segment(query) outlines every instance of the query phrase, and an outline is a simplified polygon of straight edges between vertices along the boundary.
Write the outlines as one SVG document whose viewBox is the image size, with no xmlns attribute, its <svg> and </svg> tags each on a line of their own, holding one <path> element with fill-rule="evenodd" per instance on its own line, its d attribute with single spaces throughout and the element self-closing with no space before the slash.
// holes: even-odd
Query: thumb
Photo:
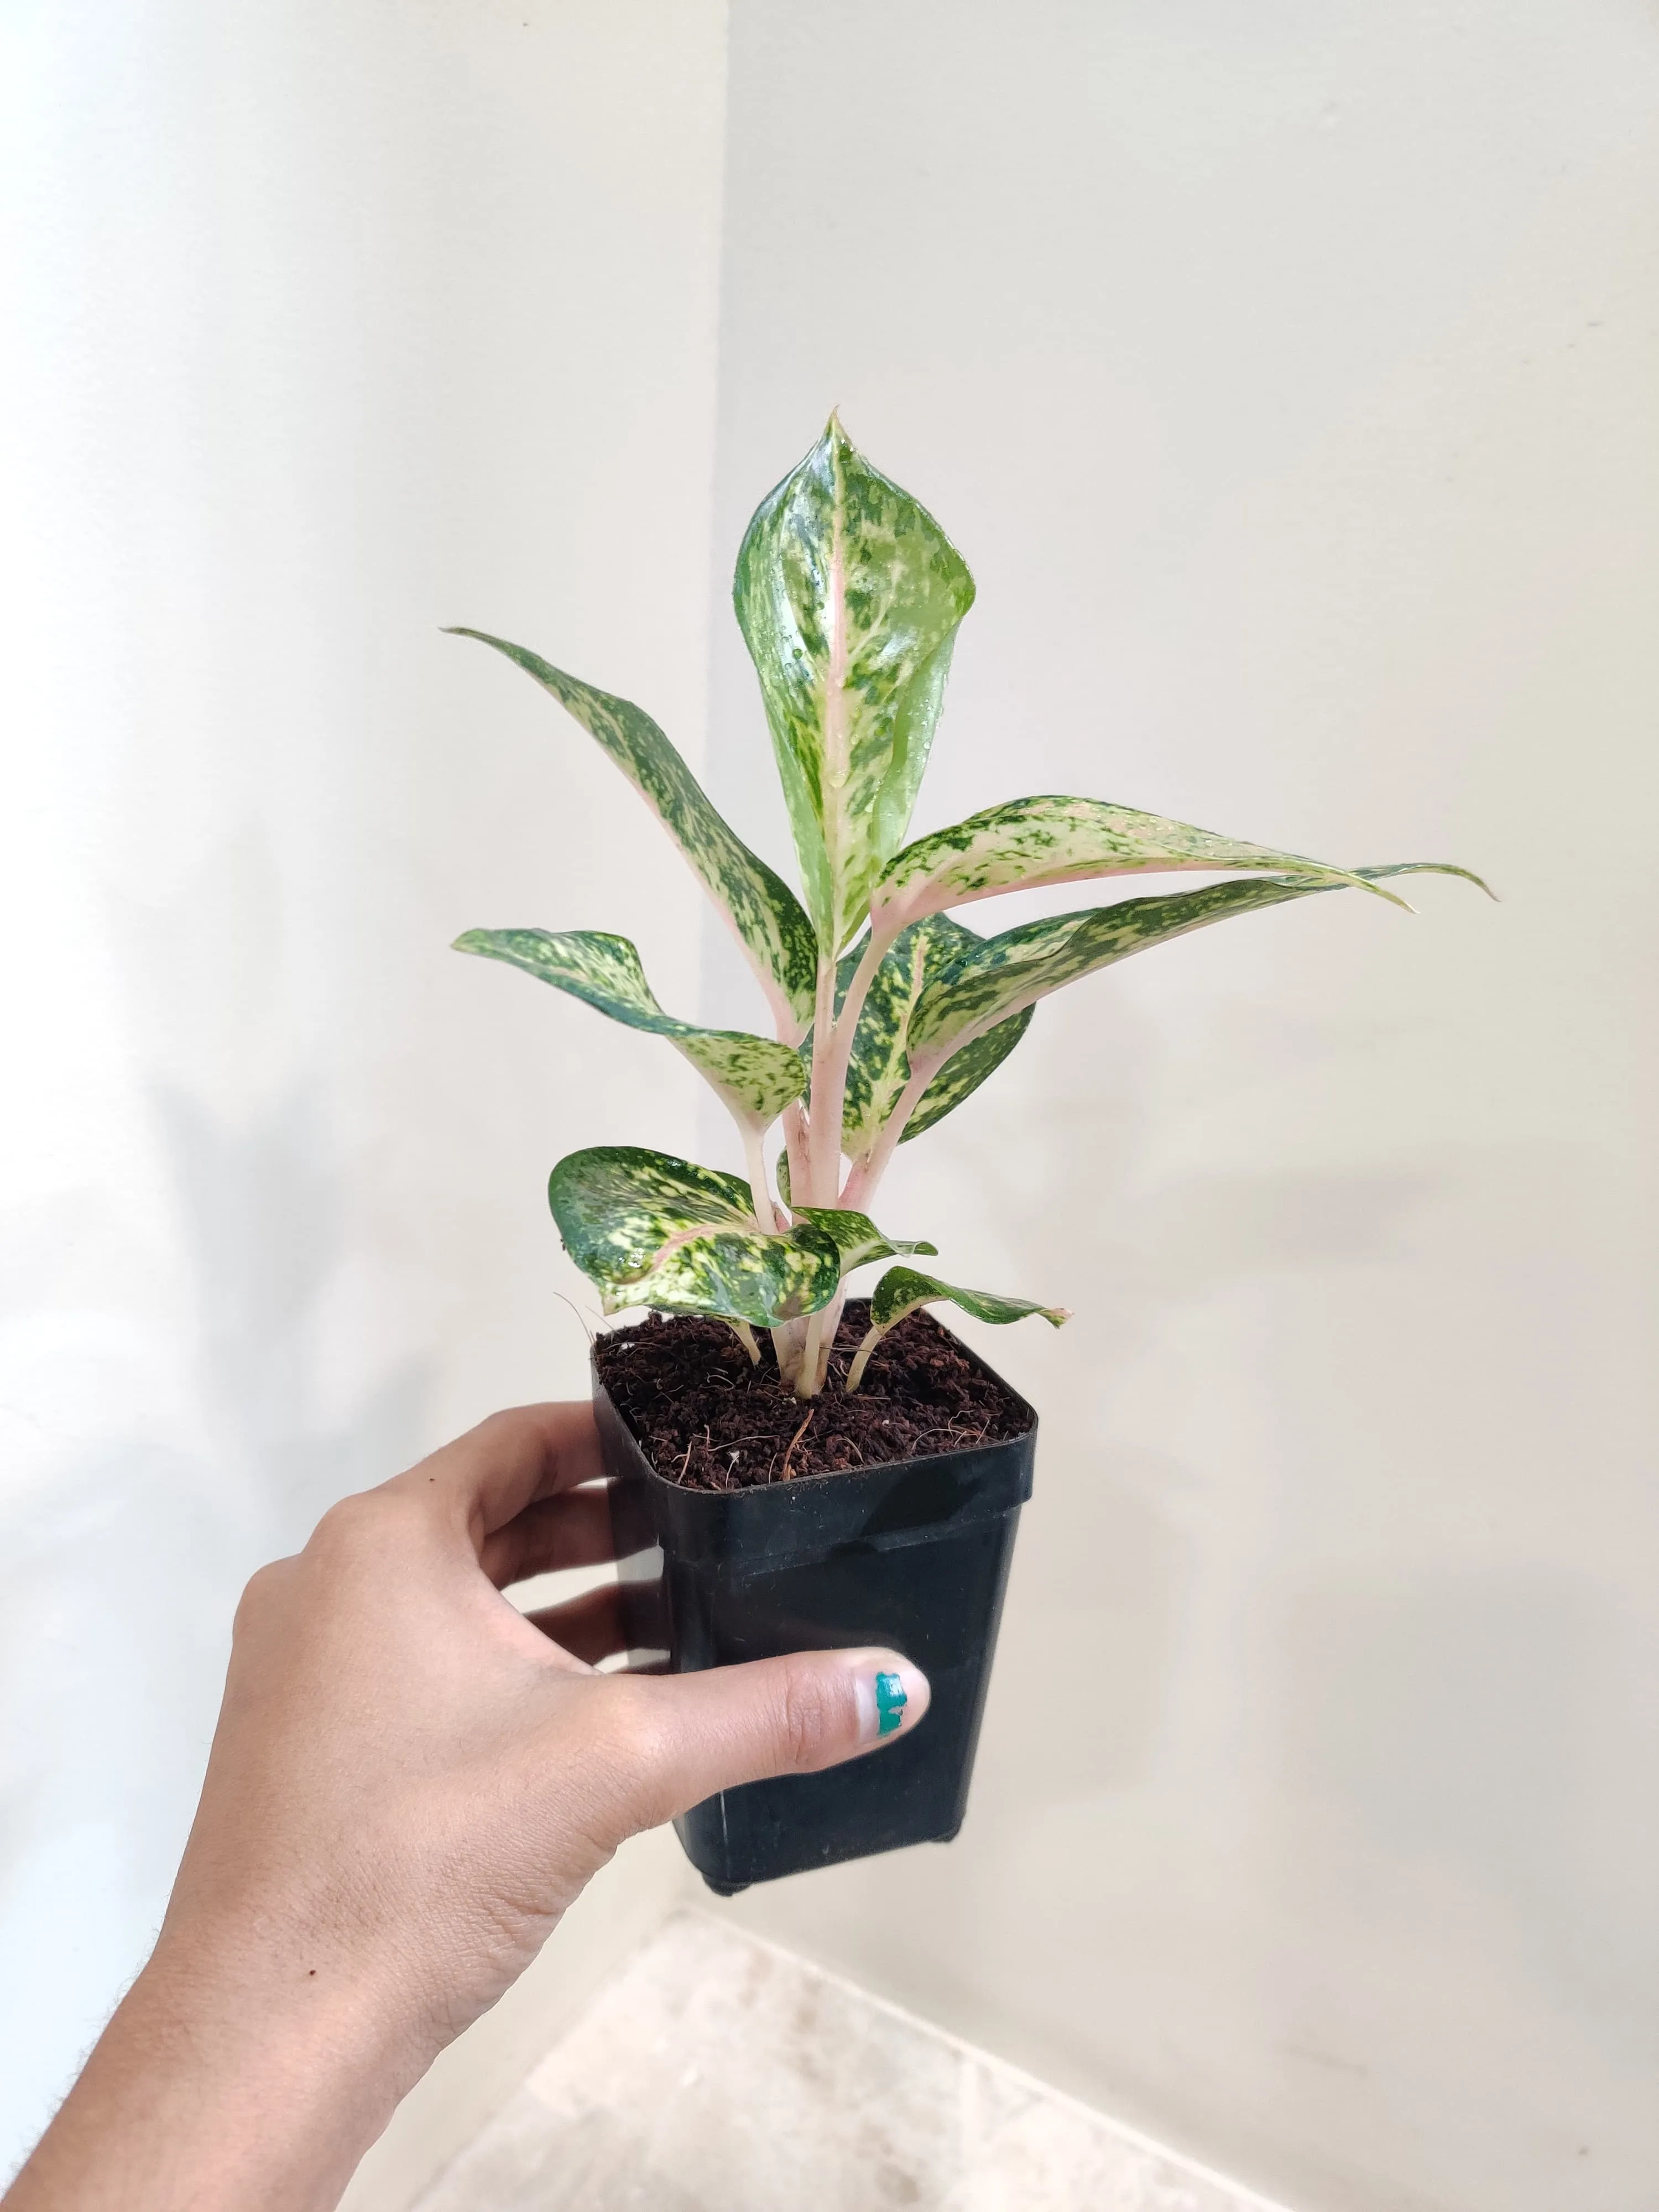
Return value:
<svg viewBox="0 0 1659 2212">
<path fill-rule="evenodd" d="M 888 1650 L 868 1649 L 806 1652 L 672 1676 L 614 1677 L 640 1700 L 630 1747 L 637 1826 L 657 1826 L 723 1790 L 775 1776 L 825 1769 L 911 1732 L 927 1712 L 930 1693 L 927 1677 L 908 1661 Z"/>
</svg>

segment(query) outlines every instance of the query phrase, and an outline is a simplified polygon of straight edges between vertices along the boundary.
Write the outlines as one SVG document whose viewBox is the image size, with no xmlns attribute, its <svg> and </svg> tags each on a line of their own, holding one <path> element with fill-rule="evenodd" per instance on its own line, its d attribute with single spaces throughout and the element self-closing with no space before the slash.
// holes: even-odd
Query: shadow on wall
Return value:
<svg viewBox="0 0 1659 2212">
<path fill-rule="evenodd" d="M 346 1249 L 343 1176 L 313 1087 L 304 1086 L 235 1133 L 177 1091 L 154 1097 L 155 1117 L 176 1197 L 167 1253 L 124 1251 L 99 1193 L 81 1192 L 37 1218 L 29 1242 L 42 1255 L 76 1239 L 94 1254 L 92 1294 L 52 1296 L 47 1261 L 14 1280 L 5 1320 L 9 1449 L 0 1515 L 0 2174 L 23 2155 L 152 1940 L 191 1813 L 218 1702 L 232 1614 L 245 1579 L 264 1560 L 296 1547 L 329 1502 L 408 1465 L 425 1440 L 428 1364 L 406 1357 L 364 1401 L 340 1416 L 325 1410 L 318 1389 L 325 1299 Z"/>
<path fill-rule="evenodd" d="M 1220 1170 L 1184 1124 L 1216 1110 L 1217 1050 L 1200 1017 L 1188 1026 L 1146 1012 L 1109 979 L 1039 1018 L 1009 1069 L 933 1134 L 901 1151 L 884 1208 L 896 1234 L 936 1234 L 962 1279 L 1069 1304 L 1076 1316 L 1062 1333 L 967 1331 L 1040 1408 L 1043 1425 L 1034 1508 L 1024 1517 L 967 1827 L 950 1853 L 921 1851 L 817 1877 L 811 1917 L 820 1949 L 882 1988 L 903 1977 L 969 2033 L 1016 2018 L 1031 2055 L 1059 2079 L 1085 2077 L 1098 1957 L 1125 1948 L 1123 1917 L 1152 1877 L 1139 1854 L 1183 1861 L 1191 1894 L 1212 1881 L 1228 1779 L 1193 1685 L 1216 1664 L 1216 1565 L 1251 1510 L 1226 1462 L 1189 1458 L 1188 1407 L 1149 1401 L 1147 1378 L 1166 1368 L 1171 1339 L 1201 1389 L 1209 1300 L 1378 1257 L 1442 1188 L 1432 1170 L 1335 1172 L 1325 1164 Z M 1249 1115 L 1253 1086 L 1282 1085 L 1289 1048 L 1284 1035 L 1228 1050 L 1221 1112 Z M 779 1896 L 746 1900 L 743 1917 L 788 1941 L 807 1905 Z M 961 1935 L 946 1960 L 913 1931 L 945 1911 Z M 1149 1917 L 1144 1948 L 1125 1971 L 1155 1979 L 1162 1937 Z M 1315 1082 L 1332 1043 L 1310 1031 L 1297 1074 Z M 1066 1871 L 1082 1861 L 1098 1869 L 1088 1920 Z M 1052 2045 L 1055 1988 L 1078 2039 L 1068 2055 Z M 1126 2079 L 1121 2051 L 1097 2053 Z"/>
<path fill-rule="evenodd" d="M 240 1134 L 216 1127 L 194 1102 L 177 1093 L 158 1093 L 155 1105 L 177 1189 L 199 1300 L 198 1358 L 203 1392 L 255 1482 L 276 1545 L 293 1549 L 336 1498 L 401 1471 L 427 1443 L 428 1362 L 407 1357 L 345 1418 L 331 1418 L 319 1404 L 325 1299 L 348 1252 L 347 1172 L 328 1136 L 316 1091 L 302 1085 Z"/>
<path fill-rule="evenodd" d="M 986 1755 L 996 1776 L 978 1789 L 982 1806 L 1126 1785 L 1155 1764 L 1205 1495 L 1225 1474 L 1183 1464 L 1170 1421 L 1166 1442 L 1139 1417 L 1126 1434 L 1125 1397 L 1138 1360 L 1159 1335 L 1188 1327 L 1204 1299 L 1280 1273 L 1373 1259 L 1444 1186 L 1434 1175 L 1293 1170 L 1182 1172 L 1179 1121 L 1203 1107 L 1214 1071 L 1205 1059 L 1188 1067 L 1158 1023 L 1109 984 L 1041 1016 L 1016 1061 L 933 1136 L 901 1152 L 890 1214 L 902 1229 L 945 1224 L 964 1275 L 1072 1304 L 1076 1317 L 1060 1337 L 978 1338 L 1041 1407 L 1046 1432 L 1038 1478 L 1048 1507 L 1025 1516 L 1011 1596 L 1020 1632 L 1004 1639 Z M 1063 1761 L 1042 1728 L 1003 1729 L 994 1717 L 1037 1698 L 1039 1684 L 1087 1680 L 1096 1685 L 1089 1711 L 1070 1716 Z M 1257 1073 L 1283 1079 L 1285 1039 L 1274 1036 L 1255 1071 L 1234 1043 L 1226 1080 L 1243 1095 Z M 1022 1586 L 1041 1587 L 1042 1606 L 1023 1613 Z"/>
<path fill-rule="evenodd" d="M 1164 1424 L 1148 1421 L 1145 1395 L 1133 1389 L 1139 1358 L 1170 1332 L 1193 1333 L 1205 1299 L 1287 1272 L 1374 1258 L 1442 1186 L 1421 1172 L 1340 1174 L 1323 1170 L 1159 1172 L 1186 1149 L 1168 1133 L 1195 1103 L 1169 1039 L 1120 989 L 1108 1010 L 1083 995 L 1064 1012 L 1084 1017 L 1068 1037 L 1058 1018 L 1033 1031 L 1023 1071 L 1026 1095 L 963 1110 L 960 1136 L 972 1139 L 973 1158 L 948 1170 L 977 1192 L 981 1224 L 1006 1244 L 996 1279 L 1073 1304 L 1077 1316 L 1060 1339 L 1035 1334 L 1022 1352 L 1038 1370 L 1026 1385 L 1043 1412 L 1046 1509 L 1026 1516 L 1011 1597 L 1019 1631 L 1004 1640 L 987 1752 L 997 1779 L 981 1785 L 981 1803 L 1024 1806 L 1055 1792 L 1067 1798 L 1146 1781 L 1158 1765 L 1182 1649 L 1182 1610 L 1211 1528 L 1210 1500 L 1226 1468 L 1193 1468 L 1180 1456 L 1181 1408 Z M 1043 1681 L 1091 1685 L 1086 1708 L 1064 1714 L 1064 1743 L 1041 1729 L 1011 1729 L 996 1718 L 1036 1698 Z M 1227 1081 L 1244 1091 L 1253 1071 L 1230 1064 Z M 1042 1605 L 1022 1609 L 1022 1583 L 1042 1589 Z M 1281 1074 L 1282 1039 L 1263 1060 Z"/>
</svg>

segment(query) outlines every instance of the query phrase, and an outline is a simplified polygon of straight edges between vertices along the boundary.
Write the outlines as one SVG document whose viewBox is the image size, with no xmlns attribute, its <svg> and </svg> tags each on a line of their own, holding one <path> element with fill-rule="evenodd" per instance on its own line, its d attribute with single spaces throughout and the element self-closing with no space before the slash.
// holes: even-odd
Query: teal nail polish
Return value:
<svg viewBox="0 0 1659 2212">
<path fill-rule="evenodd" d="M 896 1731 L 902 1725 L 903 1709 L 908 1702 L 901 1675 L 892 1672 L 878 1672 L 875 1680 L 875 1695 L 878 1720 L 878 1735 L 884 1736 Z"/>
</svg>

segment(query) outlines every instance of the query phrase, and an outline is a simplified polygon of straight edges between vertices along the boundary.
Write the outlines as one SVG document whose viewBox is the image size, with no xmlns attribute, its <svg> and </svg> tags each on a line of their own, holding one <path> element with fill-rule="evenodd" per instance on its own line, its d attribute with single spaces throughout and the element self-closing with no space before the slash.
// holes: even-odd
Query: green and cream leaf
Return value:
<svg viewBox="0 0 1659 2212">
<path fill-rule="evenodd" d="M 575 678 L 526 648 L 475 629 L 458 626 L 450 633 L 481 641 L 512 660 L 552 695 L 599 744 L 652 807 L 738 937 L 772 1006 L 782 1035 L 793 1042 L 813 1017 L 818 942 L 811 925 L 789 886 L 736 836 L 713 805 L 675 747 L 648 714 L 634 704 Z"/>
<path fill-rule="evenodd" d="M 787 1045 L 746 1033 L 712 1030 L 677 1019 L 663 1012 L 647 981 L 636 948 L 625 938 L 599 932 L 550 933 L 538 929 L 471 930 L 455 941 L 454 949 L 513 965 L 633 1029 L 666 1038 L 703 1074 L 738 1121 L 763 1129 L 805 1091 L 805 1068 L 799 1054 Z"/>
<path fill-rule="evenodd" d="M 1291 880 L 1259 876 L 1183 892 L 1139 898 L 1030 923 L 984 940 L 924 994 L 911 1020 L 912 1053 L 935 1056 L 969 1044 L 1064 985 L 1133 954 L 1236 915 L 1346 886 L 1346 878 L 1309 877 Z M 1418 863 L 1357 872 L 1368 889 L 1382 878 L 1422 872 L 1468 874 L 1442 864 Z"/>
<path fill-rule="evenodd" d="M 739 550 L 732 593 L 738 621 L 757 672 L 812 920 L 825 949 L 837 952 L 860 927 L 872 884 L 904 838 L 931 744 L 957 629 L 975 597 L 971 574 L 943 531 L 918 502 L 870 465 L 832 417 L 823 438 L 757 511 Z"/>
<path fill-rule="evenodd" d="M 842 1116 L 842 1152 L 854 1161 L 865 1156 L 877 1142 L 909 1078 L 908 1035 L 914 1008 L 927 988 L 947 974 L 981 939 L 945 915 L 930 916 L 902 932 L 877 967 L 858 1017 L 848 1070 Z M 864 948 L 862 940 L 842 960 L 837 1000 L 843 999 Z"/>
<path fill-rule="evenodd" d="M 946 915 L 929 915 L 902 933 L 877 966 L 859 1013 L 846 1079 L 842 1117 L 842 1152 L 856 1163 L 874 1148 L 909 1079 L 908 1034 L 911 1018 L 921 995 L 986 940 Z M 1018 1043 L 1030 1021 L 1029 1012 L 1006 1025 L 1003 1034 L 958 1055 L 923 1098 L 907 1127 L 907 1135 L 933 1127 L 989 1076 Z M 840 961 L 837 981 L 838 1010 L 855 975 L 866 940 L 860 940 Z"/>
<path fill-rule="evenodd" d="M 906 1122 L 898 1141 L 906 1143 L 933 1127 L 983 1084 L 1012 1052 L 1030 1024 L 1035 1011 L 1034 1003 L 984 1032 L 951 1054 L 925 1091 Z"/>
<path fill-rule="evenodd" d="M 754 514 L 738 558 L 733 603 L 759 681 L 805 886 L 805 903 L 735 836 L 658 725 L 635 705 L 578 680 L 525 648 L 475 629 L 460 630 L 515 662 L 587 729 L 657 813 L 737 935 L 768 996 L 780 1041 L 680 1021 L 661 1008 L 629 941 L 598 932 L 473 931 L 459 949 L 517 966 L 633 1029 L 665 1037 L 713 1083 L 741 1125 L 747 1172 L 742 1178 L 636 1146 L 598 1146 L 568 1156 L 553 1170 L 548 1196 L 567 1250 L 598 1286 L 607 1313 L 642 1305 L 726 1319 L 757 1359 L 756 1329 L 771 1328 L 782 1382 L 806 1400 L 823 1388 L 846 1277 L 854 1267 L 935 1249 L 887 1238 L 866 1212 L 898 1143 L 933 1127 L 991 1075 L 1026 1033 L 1036 1002 L 1080 977 L 1212 922 L 1326 890 L 1357 887 L 1403 905 L 1388 882 L 1419 872 L 1480 878 L 1446 863 L 1349 870 L 1098 799 L 1052 794 L 1014 800 L 905 844 L 960 623 L 975 595 L 969 570 L 932 515 L 864 459 L 833 416 L 822 439 Z M 1233 879 L 1042 920 L 982 939 L 949 912 L 1005 891 L 1182 870 Z M 1065 1310 L 964 1289 L 902 1263 L 882 1273 L 845 1388 L 858 1388 L 875 1346 L 906 1314 L 941 1301 L 994 1324 L 1039 1315 L 1059 1326 Z M 788 1148 L 776 1165 L 782 1212 L 768 1192 L 761 1137 L 781 1113 Z M 800 1197 L 821 1203 L 792 1207 L 790 1161 Z"/>
<path fill-rule="evenodd" d="M 645 1148 L 602 1146 L 568 1155 L 550 1176 L 549 1201 L 566 1251 L 599 1288 L 607 1314 L 638 1306 L 714 1315 L 770 1328 L 817 1310 L 834 1297 L 842 1276 L 842 1253 L 836 1239 L 809 1224 L 773 1235 L 757 1228 L 749 1186 L 742 1179 Z"/>
<path fill-rule="evenodd" d="M 871 1355 L 884 1335 L 908 1314 L 928 1304 L 951 1303 L 973 1317 L 987 1323 L 1006 1324 L 1038 1315 L 1057 1328 L 1071 1317 L 1067 1309 L 965 1289 L 909 1267 L 890 1268 L 876 1285 L 871 1301 L 871 1326 L 850 1364 L 845 1388 L 849 1393 L 857 1390 Z"/>
<path fill-rule="evenodd" d="M 836 1244 L 842 1276 L 871 1261 L 907 1255 L 936 1255 L 937 1246 L 923 1241 L 889 1240 L 864 1213 L 850 1208 L 803 1208 L 795 1211 L 795 1222 L 808 1225 L 830 1237 Z"/>
<path fill-rule="evenodd" d="M 886 937 L 927 915 L 996 894 L 1091 878 L 1146 872 L 1258 870 L 1315 881 L 1362 885 L 1402 903 L 1356 872 L 1221 836 L 1140 811 L 1089 799 L 1048 795 L 1007 802 L 911 843 L 890 861 L 871 897 L 872 927 Z"/>
</svg>

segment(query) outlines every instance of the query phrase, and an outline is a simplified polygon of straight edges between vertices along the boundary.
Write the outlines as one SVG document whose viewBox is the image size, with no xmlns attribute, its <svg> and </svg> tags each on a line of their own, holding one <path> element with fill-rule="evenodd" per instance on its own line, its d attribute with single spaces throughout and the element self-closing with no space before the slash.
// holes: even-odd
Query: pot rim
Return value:
<svg viewBox="0 0 1659 2212">
<path fill-rule="evenodd" d="M 609 1391 L 598 1366 L 598 1347 L 600 1337 L 620 1333 L 617 1328 L 597 1331 L 590 1344 L 590 1367 L 595 1399 L 603 1394 L 648 1477 L 675 1498 L 705 1502 L 709 1508 L 729 1510 L 733 1500 L 754 1497 L 801 1496 L 820 1484 L 854 1484 L 862 1478 L 889 1474 L 899 1468 L 933 1468 L 987 1452 L 1034 1443 L 1040 1417 L 1035 1408 L 989 1362 L 942 1321 L 934 1322 L 972 1363 L 1005 1390 L 1027 1419 L 1024 1425 L 1012 1435 L 991 1441 L 955 1447 L 946 1451 L 896 1457 L 853 1468 L 827 1469 L 789 1477 L 781 1481 L 735 1486 L 730 1489 L 713 1490 L 682 1483 L 661 1473 Z"/>
</svg>

